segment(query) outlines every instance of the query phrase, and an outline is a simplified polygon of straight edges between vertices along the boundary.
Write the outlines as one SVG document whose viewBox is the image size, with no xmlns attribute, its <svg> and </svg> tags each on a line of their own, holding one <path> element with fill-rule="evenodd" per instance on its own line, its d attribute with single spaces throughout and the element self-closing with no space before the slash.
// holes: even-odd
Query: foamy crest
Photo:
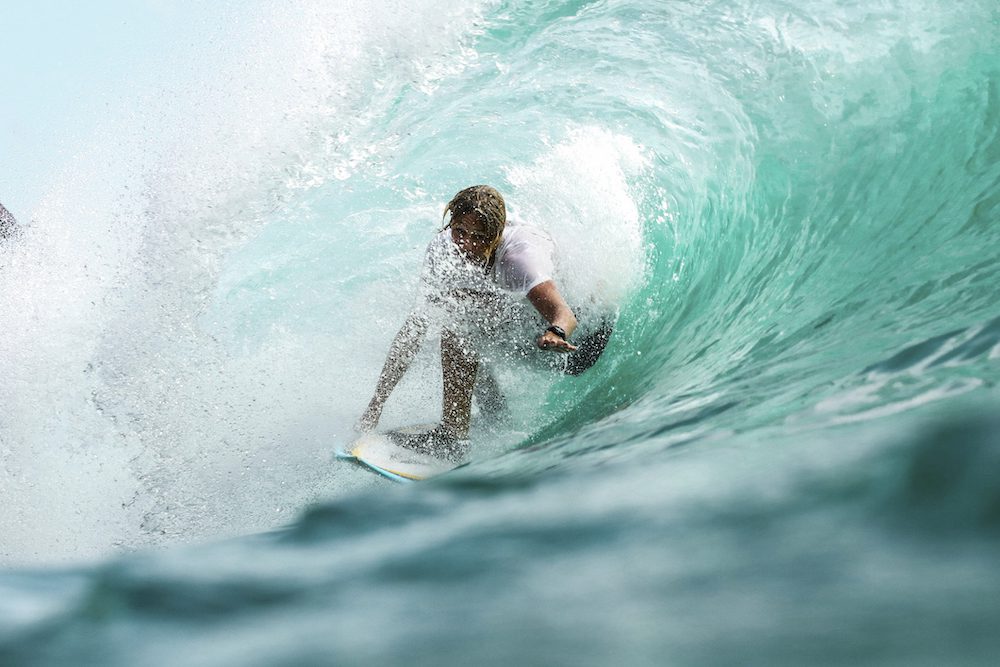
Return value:
<svg viewBox="0 0 1000 667">
<path fill-rule="evenodd" d="M 577 303 L 592 302 L 607 308 L 617 307 L 644 275 L 642 225 L 637 207 L 635 181 L 650 166 L 642 150 L 631 138 L 596 127 L 580 127 L 570 130 L 566 139 L 553 146 L 530 165 L 510 167 L 506 175 L 513 188 L 509 198 L 521 215 L 545 228 L 554 237 L 559 249 L 560 271 L 568 297 Z"/>
<path fill-rule="evenodd" d="M 328 473 L 329 425 L 316 425 L 315 397 L 305 400 L 316 374 L 310 351 L 300 341 L 282 339 L 279 322 L 267 345 L 244 356 L 224 347 L 200 323 L 227 255 L 274 219 L 288 214 L 298 191 L 381 171 L 396 138 L 379 126 L 404 87 L 432 92 L 439 81 L 464 68 L 476 55 L 461 45 L 477 27 L 485 3 L 334 3 L 307 1 L 204 6 L 190 16 L 189 29 L 140 86 L 124 82 L 101 125 L 84 138 L 52 185 L 21 246 L 6 253 L 0 266 L 5 335 L 0 342 L 0 405 L 0 504 L 1 562 L 41 562 L 95 555 L 111 547 L 264 529 L 289 518 L 311 497 L 336 490 L 338 482 Z"/>
</svg>

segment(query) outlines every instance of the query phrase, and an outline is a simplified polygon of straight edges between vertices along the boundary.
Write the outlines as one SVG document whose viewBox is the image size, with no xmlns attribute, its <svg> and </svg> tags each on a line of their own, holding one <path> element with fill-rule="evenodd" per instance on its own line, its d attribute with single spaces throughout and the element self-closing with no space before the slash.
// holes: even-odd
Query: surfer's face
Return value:
<svg viewBox="0 0 1000 667">
<path fill-rule="evenodd" d="M 468 213 L 454 220 L 450 226 L 452 241 L 467 258 L 484 262 L 495 248 L 495 239 L 490 237 L 482 221 L 474 213 Z"/>
</svg>

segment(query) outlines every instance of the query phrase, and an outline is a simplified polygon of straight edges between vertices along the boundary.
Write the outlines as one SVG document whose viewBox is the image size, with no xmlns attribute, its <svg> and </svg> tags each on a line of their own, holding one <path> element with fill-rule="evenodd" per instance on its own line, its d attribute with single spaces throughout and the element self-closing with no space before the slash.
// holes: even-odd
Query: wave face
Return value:
<svg viewBox="0 0 1000 667">
<path fill-rule="evenodd" d="M 22 235 L 0 251 L 0 303 L 9 323 L 0 342 L 0 505 L 0 590 L 0 662 L 43 664 L 354 664 L 779 664 L 825 663 L 986 664 L 997 654 L 1000 423 L 1000 12 L 993 1 L 856 4 L 830 2 L 351 2 L 302 1 L 191 8 L 187 37 L 170 41 L 158 66 L 112 87 L 108 108 L 49 179 Z M 401 488 L 330 458 L 366 405 L 390 340 L 415 299 L 421 255 L 451 194 L 472 183 L 493 183 L 516 212 L 548 229 L 559 245 L 563 287 L 574 303 L 597 300 L 620 313 L 614 335 L 598 366 L 577 379 L 514 367 L 497 369 L 512 410 L 502 429 L 473 426 L 473 463 L 433 481 Z M 427 344 L 385 411 L 384 425 L 435 419 L 441 402 L 435 345 Z"/>
</svg>

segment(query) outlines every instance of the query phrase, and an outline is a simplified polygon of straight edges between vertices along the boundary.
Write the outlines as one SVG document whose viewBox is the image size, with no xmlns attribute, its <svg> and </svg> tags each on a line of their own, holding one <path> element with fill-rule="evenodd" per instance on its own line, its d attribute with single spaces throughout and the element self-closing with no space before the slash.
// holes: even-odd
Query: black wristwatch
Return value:
<svg viewBox="0 0 1000 667">
<path fill-rule="evenodd" d="M 565 341 L 567 341 L 567 335 L 564 329 L 556 325 L 551 325 L 546 330 L 547 332 L 551 332 L 558 336 Z"/>
</svg>

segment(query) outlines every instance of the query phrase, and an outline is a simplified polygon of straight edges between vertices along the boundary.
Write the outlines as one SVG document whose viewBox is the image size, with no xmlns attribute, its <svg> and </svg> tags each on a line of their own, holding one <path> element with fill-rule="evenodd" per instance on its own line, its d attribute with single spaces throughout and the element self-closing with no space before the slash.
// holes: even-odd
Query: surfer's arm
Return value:
<svg viewBox="0 0 1000 667">
<path fill-rule="evenodd" d="M 358 430 L 369 431 L 376 427 L 386 400 L 408 369 L 420 346 L 428 327 L 427 319 L 414 311 L 408 317 L 393 340 L 377 384 L 374 395 L 357 425 Z"/>
<path fill-rule="evenodd" d="M 570 337 L 577 326 L 576 318 L 557 288 L 554 281 L 548 280 L 534 287 L 526 294 L 529 301 L 551 326 L 561 328 L 566 334 L 566 338 Z M 535 341 L 539 348 L 549 350 L 564 352 L 575 351 L 576 347 L 560 336 L 552 331 L 547 330 Z"/>
</svg>

